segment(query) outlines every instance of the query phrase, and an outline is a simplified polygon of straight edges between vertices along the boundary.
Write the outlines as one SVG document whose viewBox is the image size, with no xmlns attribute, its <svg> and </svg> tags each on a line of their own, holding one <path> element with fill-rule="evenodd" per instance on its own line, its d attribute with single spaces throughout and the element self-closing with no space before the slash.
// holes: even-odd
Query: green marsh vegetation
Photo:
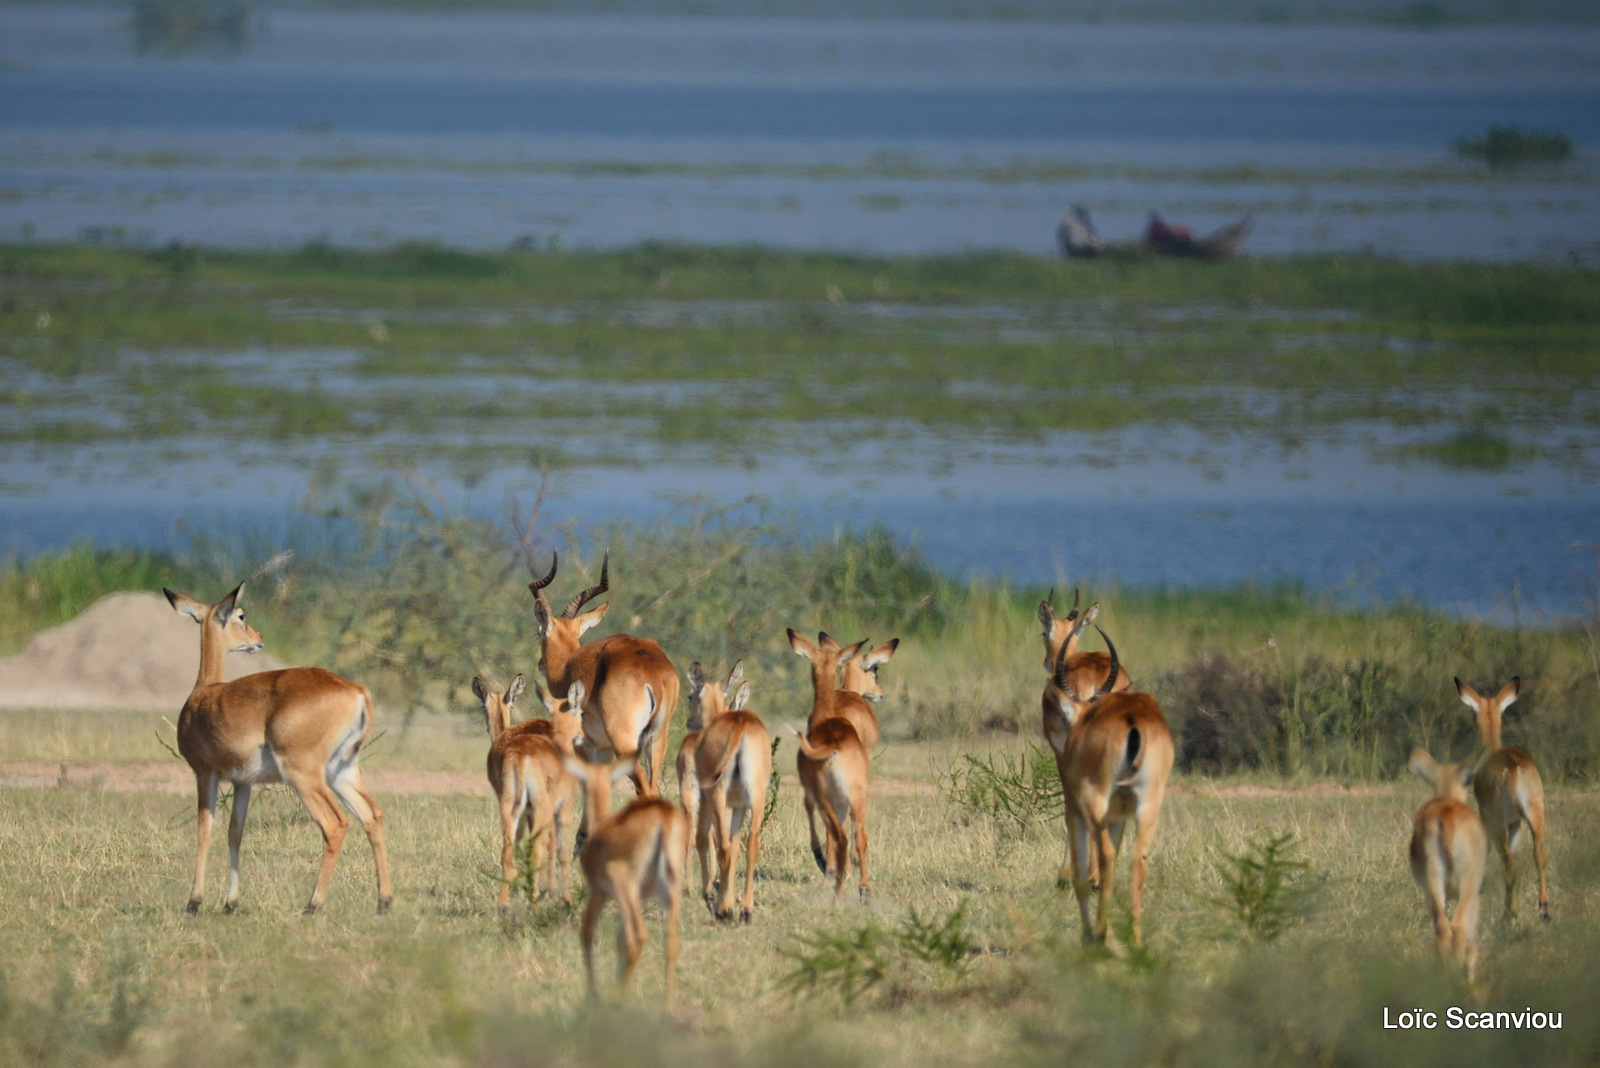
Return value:
<svg viewBox="0 0 1600 1068">
<path fill-rule="evenodd" d="M 360 440 L 402 463 L 424 456 L 487 468 L 526 463 L 530 448 L 549 464 L 630 463 L 670 454 L 742 462 L 794 451 L 824 454 L 851 440 L 897 438 L 910 426 L 947 441 L 1039 442 L 1052 431 L 1113 432 L 1156 422 L 1292 448 L 1360 425 L 1430 441 L 1480 424 L 1504 441 L 1510 461 L 1539 457 L 1586 472 L 1594 466 L 1586 439 L 1600 426 L 1600 271 L 1532 265 L 1407 264 L 1352 256 L 1243 261 L 1207 267 L 1172 262 L 1066 263 L 1015 255 L 877 258 L 653 244 L 614 252 L 467 253 L 423 244 L 366 252 L 313 245 L 283 253 L 0 246 L 0 442 L 65 450 L 85 444 L 194 449 L 196 439 L 316 456 L 319 444 Z M 1423 447 L 1405 455 L 1450 464 L 1459 449 Z"/>
</svg>

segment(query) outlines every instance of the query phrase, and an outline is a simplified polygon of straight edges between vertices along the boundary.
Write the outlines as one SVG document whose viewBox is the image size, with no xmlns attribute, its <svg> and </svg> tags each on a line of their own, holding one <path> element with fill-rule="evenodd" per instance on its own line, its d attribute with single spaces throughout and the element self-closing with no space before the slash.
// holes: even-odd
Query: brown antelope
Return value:
<svg viewBox="0 0 1600 1068">
<path fill-rule="evenodd" d="M 1132 944 L 1141 945 L 1142 892 L 1146 876 L 1147 854 L 1159 823 L 1160 808 L 1175 755 L 1171 733 L 1157 702 L 1150 694 L 1111 690 L 1110 680 L 1119 677 L 1118 657 L 1110 639 L 1097 627 L 1108 648 L 1109 664 L 1105 681 L 1085 700 L 1071 686 L 1066 642 L 1059 651 L 1053 682 L 1064 698 L 1063 711 L 1068 726 L 1062 780 L 1070 826 L 1069 844 L 1074 890 L 1079 903 L 1085 942 L 1106 941 L 1116 861 L 1126 820 L 1131 816 L 1137 826 L 1131 885 Z M 1100 878 L 1098 908 L 1091 928 L 1089 913 L 1090 863 L 1094 861 Z"/>
<path fill-rule="evenodd" d="M 624 989 L 642 953 L 646 937 L 642 897 L 656 895 L 663 908 L 666 967 L 665 1002 L 669 1010 L 673 999 L 684 860 L 689 836 L 688 820 L 678 807 L 659 797 L 636 798 L 614 814 L 609 812 L 613 780 L 631 772 L 630 763 L 590 764 L 569 758 L 565 768 L 583 783 L 591 833 L 580 856 L 589 891 L 580 929 L 589 993 L 596 995 L 593 946 L 597 923 L 607 901 L 616 900 L 619 912 L 619 990 Z"/>
<path fill-rule="evenodd" d="M 567 849 L 563 848 L 568 820 L 577 805 L 578 783 L 564 768 L 564 759 L 573 755 L 573 746 L 580 731 L 579 714 L 583 701 L 582 683 L 574 683 L 564 701 L 539 688 L 550 718 L 511 723 L 515 701 L 523 691 L 526 679 L 520 673 L 505 693 L 497 692 L 475 677 L 471 687 L 483 705 L 491 742 L 486 762 L 487 776 L 499 802 L 502 832 L 500 908 L 508 908 L 511 883 L 516 873 L 513 849 L 525 831 L 534 836 L 529 892 L 530 904 L 539 897 L 541 872 L 547 884 L 553 884 L 556 863 L 560 866 L 562 899 L 571 904 Z"/>
<path fill-rule="evenodd" d="M 703 670 L 698 662 L 692 664 L 689 672 L 690 688 L 688 695 L 689 714 L 686 724 L 687 732 L 681 742 L 675 765 L 680 791 L 680 803 L 688 818 L 691 828 L 697 827 L 700 801 L 700 791 L 695 765 L 695 754 L 704 727 L 708 721 L 705 699 L 712 696 L 719 702 L 738 685 L 743 676 L 742 660 L 737 662 L 722 686 L 707 690 Z M 742 690 L 735 692 L 734 707 L 743 707 L 738 702 L 740 694 L 748 699 L 748 682 Z M 719 704 L 716 712 L 724 711 Z"/>
<path fill-rule="evenodd" d="M 713 916 L 722 920 L 732 919 L 734 897 L 732 875 L 743 824 L 749 823 L 749 834 L 744 885 L 739 918 L 748 923 L 752 917 L 755 865 L 760 852 L 762 824 L 771 772 L 771 736 L 761 719 L 745 709 L 749 696 L 749 682 L 745 682 L 725 707 L 724 695 L 743 672 L 739 664 L 722 687 L 707 681 L 697 663 L 690 671 L 691 706 L 699 705 L 704 724 L 695 752 L 695 770 L 702 806 L 699 810 L 696 837 L 702 880 L 702 895 Z M 714 846 L 717 855 L 719 897 L 713 897 L 708 851 Z"/>
<path fill-rule="evenodd" d="M 540 666 L 555 697 L 566 697 L 571 682 L 583 681 L 587 695 L 582 720 L 590 756 L 600 761 L 620 760 L 629 766 L 640 796 L 656 796 L 668 740 L 668 729 L 678 701 L 679 681 L 675 669 L 655 641 L 618 634 L 580 645 L 580 636 L 601 621 L 610 603 L 580 615 L 581 606 L 608 589 L 608 554 L 604 560 L 599 583 L 574 597 L 558 616 L 553 611 L 543 591 L 555 578 L 558 560 L 553 553 L 551 572 L 543 579 L 530 582 L 541 639 Z M 635 763 L 647 759 L 642 770 Z"/>
<path fill-rule="evenodd" d="M 320 668 L 301 667 L 264 672 L 222 682 L 225 652 L 261 650 L 261 635 L 245 621 L 241 585 L 211 607 L 164 587 L 163 591 L 174 609 L 201 624 L 199 673 L 177 721 L 178 750 L 195 773 L 198 796 L 198 850 L 188 912 L 197 913 L 203 898 L 207 856 L 220 781 L 234 784 L 229 836 L 230 876 L 224 911 L 238 908 L 240 850 L 251 791 L 254 784 L 287 782 L 324 834 L 325 846 L 320 871 L 305 913 L 314 912 L 323 904 L 349 824 L 340 803 L 361 821 L 373 850 L 378 886 L 378 912 L 386 912 L 392 901 L 381 809 L 362 784 L 358 763 L 359 751 L 369 736 L 376 712 L 368 689 Z"/>
<path fill-rule="evenodd" d="M 1071 724 L 1065 705 L 1067 690 L 1086 700 L 1110 677 L 1110 655 L 1098 652 L 1080 652 L 1078 646 L 1082 632 L 1098 616 L 1099 602 L 1093 603 L 1085 613 L 1079 613 L 1080 593 L 1075 589 L 1073 606 L 1066 617 L 1059 617 L 1053 612 L 1054 589 L 1038 606 L 1038 617 L 1043 627 L 1047 681 L 1042 697 L 1042 723 L 1044 735 L 1055 757 L 1062 782 L 1067 780 L 1066 746 Z M 1073 881 L 1071 797 L 1063 799 L 1068 832 L 1068 849 L 1057 877 L 1057 887 L 1068 887 Z M 1119 669 L 1111 692 L 1128 690 L 1133 684 L 1125 669 Z M 1091 886 L 1098 886 L 1098 862 L 1091 853 L 1088 876 Z M 1065 665 L 1065 685 L 1058 685 L 1056 681 L 1058 663 Z"/>
<path fill-rule="evenodd" d="M 1482 820 L 1503 861 L 1505 888 L 1505 917 L 1509 922 L 1518 916 L 1515 898 L 1516 869 L 1525 826 L 1531 832 L 1539 883 L 1538 899 L 1540 918 L 1547 921 L 1551 919 L 1546 880 L 1546 863 L 1544 795 L 1541 778 L 1531 756 L 1523 748 L 1502 746 L 1501 733 L 1503 712 L 1518 698 L 1520 676 L 1514 678 L 1492 698 L 1485 698 L 1456 678 L 1454 683 L 1463 702 L 1474 711 L 1482 750 L 1472 786 Z"/>
<path fill-rule="evenodd" d="M 875 704 L 883 699 L 884 694 L 878 675 L 879 668 L 892 658 L 898 647 L 899 639 L 895 638 L 882 645 L 865 653 L 860 653 L 843 661 L 840 690 L 859 694 L 865 701 Z M 874 712 L 870 723 L 871 739 L 863 735 L 863 742 L 871 749 L 876 747 L 878 723 Z M 856 725 L 860 735 L 862 726 L 853 719 L 852 724 Z"/>
<path fill-rule="evenodd" d="M 845 650 L 825 633 L 820 633 L 816 647 L 790 629 L 788 633 L 792 649 L 811 663 L 814 701 L 807 732 L 794 731 L 799 739 L 797 766 L 809 822 L 814 811 L 821 812 L 827 836 L 828 854 L 824 854 L 812 821 L 811 844 L 814 858 L 824 874 L 833 869 L 836 899 L 840 898 L 848 870 L 850 831 L 853 826 L 861 898 L 871 897 L 867 863 L 868 843 L 866 828 L 867 785 L 871 754 L 849 719 L 833 713 L 838 692 L 834 688 L 839 664 L 864 642 Z"/>
<path fill-rule="evenodd" d="M 1453 955 L 1463 964 L 1469 982 L 1474 976 L 1477 953 L 1476 947 L 1481 889 L 1486 870 L 1487 842 L 1484 826 L 1468 805 L 1465 784 L 1473 778 L 1473 763 L 1438 765 L 1424 749 L 1413 748 L 1408 763 L 1410 770 L 1432 784 L 1435 796 L 1422 806 L 1415 818 L 1409 852 L 1412 874 L 1427 896 L 1441 960 Z M 1453 922 L 1447 910 L 1450 899 L 1457 901 Z"/>
<path fill-rule="evenodd" d="M 898 645 L 898 637 L 866 654 L 859 653 L 867 639 L 842 648 L 834 644 L 843 678 L 834 695 L 832 704 L 825 707 L 814 704 L 807 726 L 808 732 L 818 726 L 824 716 L 843 718 L 851 724 L 869 755 L 876 749 L 879 737 L 879 723 L 872 705 L 884 696 L 877 674 L 878 668 L 892 657 Z M 824 865 L 824 872 L 829 873 L 835 846 L 829 838 L 825 850 L 817 844 L 816 814 L 812 804 L 807 804 L 807 817 L 814 853 Z M 790 629 L 791 643 L 795 640 L 794 632 Z"/>
</svg>

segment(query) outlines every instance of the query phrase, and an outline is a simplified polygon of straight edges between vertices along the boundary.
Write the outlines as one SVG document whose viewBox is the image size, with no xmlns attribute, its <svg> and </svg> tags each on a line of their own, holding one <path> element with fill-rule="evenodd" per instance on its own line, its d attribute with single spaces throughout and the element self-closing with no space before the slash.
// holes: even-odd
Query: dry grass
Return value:
<svg viewBox="0 0 1600 1068">
<path fill-rule="evenodd" d="M 0 1060 L 166 1064 L 200 1059 L 272 1064 L 677 1064 L 703 1060 L 907 1064 L 1055 1060 L 1069 1051 L 1094 1063 L 1411 1063 L 1501 1055 L 1504 1038 L 1455 1032 L 1405 1037 L 1381 1030 L 1380 1008 L 1453 1004 L 1565 1010 L 1565 1030 L 1531 1036 L 1529 1063 L 1584 1063 L 1598 1047 L 1594 923 L 1600 915 L 1600 851 L 1586 831 L 1600 814 L 1594 793 L 1556 790 L 1550 799 L 1553 923 L 1508 930 L 1493 918 L 1501 896 L 1491 864 L 1484 984 L 1476 993 L 1456 985 L 1433 964 L 1422 899 L 1404 865 L 1410 815 L 1426 791 L 1409 783 L 1353 796 L 1215 790 L 1185 781 L 1165 810 L 1147 898 L 1148 953 L 1080 951 L 1075 906 L 1053 887 L 1063 843 L 1056 822 L 1027 834 L 963 819 L 938 796 L 931 771 L 951 750 L 903 742 L 883 753 L 871 819 L 874 898 L 869 911 L 850 899 L 838 910 L 809 857 L 798 798 L 788 790 L 765 844 L 753 926 L 717 926 L 699 906 L 686 907 L 678 1015 L 660 1016 L 659 927 L 651 909 L 651 945 L 623 1009 L 585 1002 L 574 913 L 551 901 L 498 916 L 493 904 L 497 825 L 487 797 L 384 796 L 396 884 L 395 913 L 375 918 L 370 854 L 358 836 L 349 842 L 325 913 L 299 916 L 320 849 L 315 830 L 283 787 L 266 789 L 253 806 L 245 849 L 244 908 L 231 918 L 217 910 L 227 855 L 219 835 L 213 846 L 211 900 L 198 918 L 183 915 L 194 828 L 188 798 L 87 787 L 0 790 L 0 968 Z M 779 985 L 801 934 L 900 923 L 909 908 L 942 917 L 964 902 L 976 952 L 964 970 L 915 967 L 849 1006 L 829 995 L 798 1002 Z M 1311 878 L 1325 883 L 1320 907 L 1269 948 L 1252 945 L 1214 900 L 1222 888 L 1217 860 L 1259 831 L 1297 834 Z M 398 746 L 371 761 L 417 761 Z M 610 976 L 610 942 L 603 937 L 602 975 Z"/>
</svg>

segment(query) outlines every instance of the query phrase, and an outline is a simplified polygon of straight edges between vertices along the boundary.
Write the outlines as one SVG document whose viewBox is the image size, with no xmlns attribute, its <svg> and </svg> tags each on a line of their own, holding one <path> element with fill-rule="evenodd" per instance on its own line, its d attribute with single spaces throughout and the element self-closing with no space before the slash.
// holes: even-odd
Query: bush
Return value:
<svg viewBox="0 0 1600 1068">
<path fill-rule="evenodd" d="M 1559 132 L 1524 132 L 1516 127 L 1493 125 L 1484 136 L 1458 139 L 1455 143 L 1456 153 L 1464 158 L 1481 159 L 1493 168 L 1530 163 L 1550 163 L 1566 161 L 1572 155 L 1573 147 L 1570 138 Z"/>
</svg>

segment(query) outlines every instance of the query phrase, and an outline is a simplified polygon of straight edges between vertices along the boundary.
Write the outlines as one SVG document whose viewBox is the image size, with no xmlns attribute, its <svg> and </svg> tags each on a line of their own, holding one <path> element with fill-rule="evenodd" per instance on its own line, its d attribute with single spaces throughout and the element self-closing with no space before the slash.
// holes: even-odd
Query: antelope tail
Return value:
<svg viewBox="0 0 1600 1068">
<path fill-rule="evenodd" d="M 1145 748 L 1142 743 L 1142 737 L 1137 727 L 1130 727 L 1123 761 L 1123 765 L 1126 770 L 1122 777 L 1115 782 L 1117 787 L 1126 787 L 1133 785 L 1141 771 Z"/>
<path fill-rule="evenodd" d="M 828 746 L 816 747 L 810 743 L 804 733 L 795 728 L 791 728 L 797 739 L 800 752 L 808 759 L 821 762 L 837 754 L 838 746 Z"/>
</svg>

